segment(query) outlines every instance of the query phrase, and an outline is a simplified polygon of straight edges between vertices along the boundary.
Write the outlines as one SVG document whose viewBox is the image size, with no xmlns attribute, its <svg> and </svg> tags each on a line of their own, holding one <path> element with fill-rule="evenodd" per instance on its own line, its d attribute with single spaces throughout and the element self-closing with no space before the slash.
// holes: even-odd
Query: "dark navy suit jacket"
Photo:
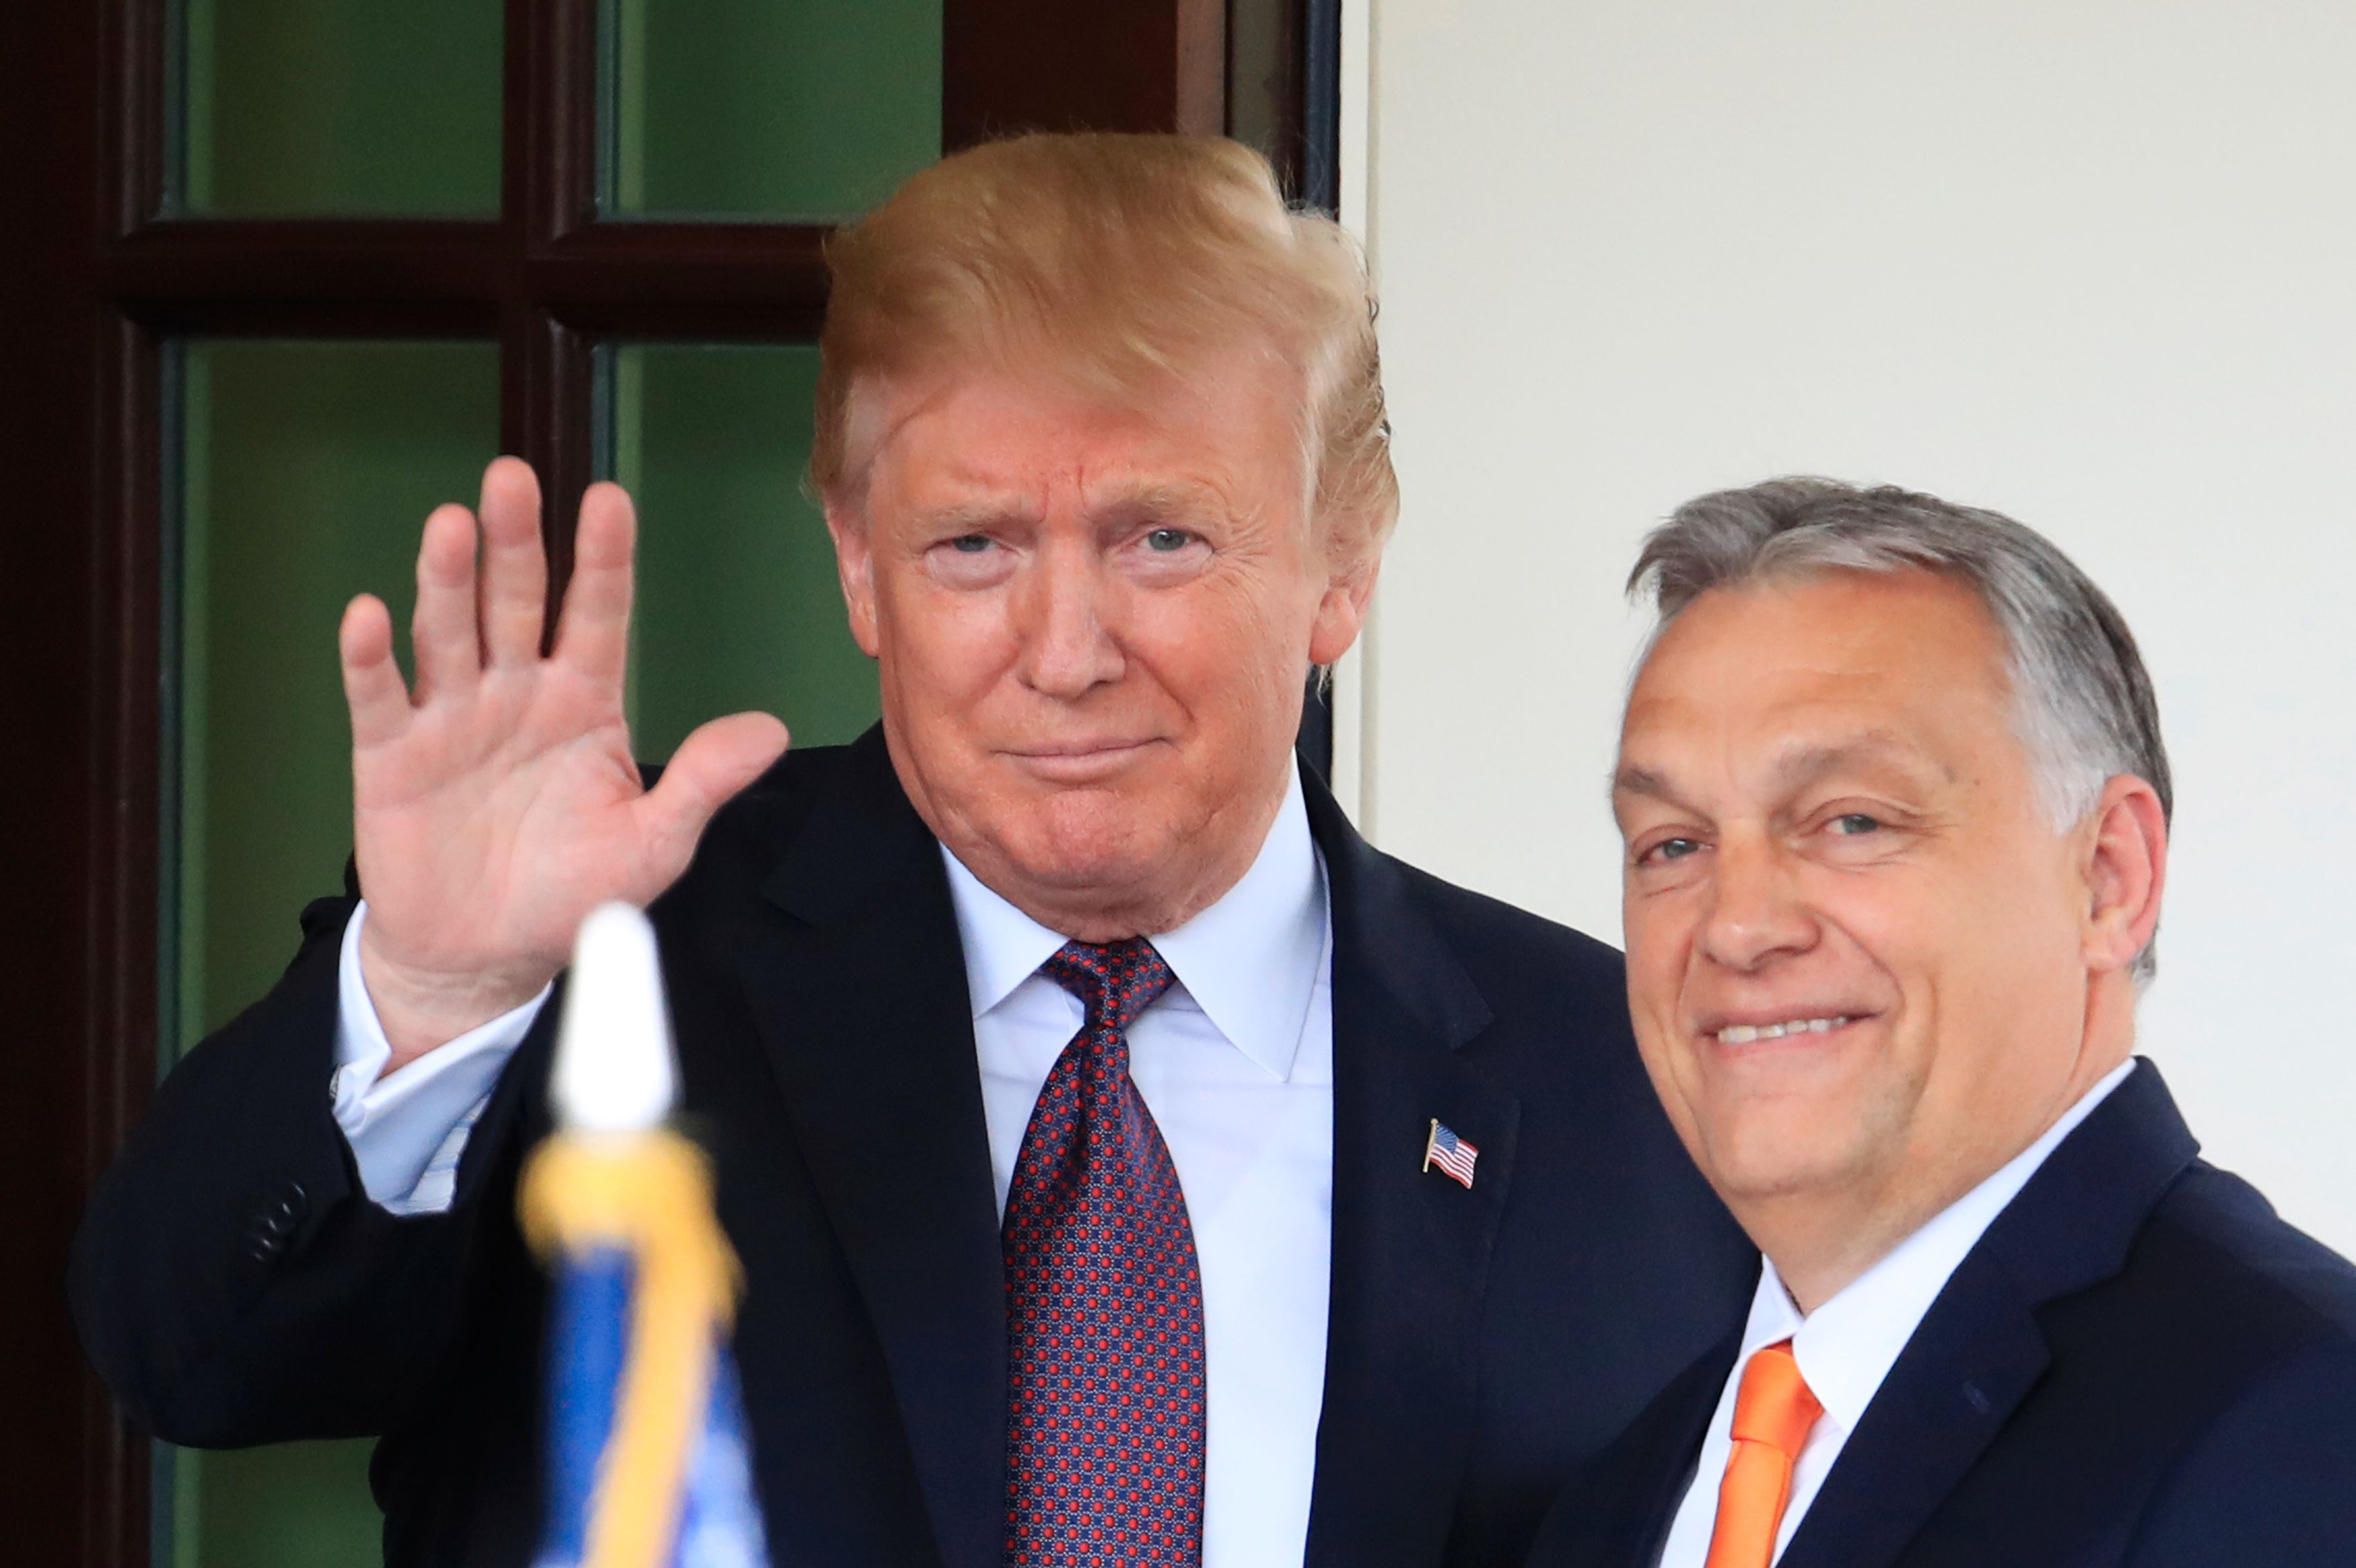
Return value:
<svg viewBox="0 0 2356 1568">
<path fill-rule="evenodd" d="M 2356 1563 L 2356 1267 L 2283 1222 L 2253 1188 L 2203 1162 L 2157 1070 L 2146 1061 L 2061 1144 L 1957 1268 L 1861 1418 L 1781 1558 L 1781 1568 L 2343 1568 Z M 1631 1568 L 1655 1563 L 1740 1343 L 1738 1332 L 1689 1368 L 1611 1450 L 1569 1486 L 1547 1524 L 1532 1568 Z"/>
<path fill-rule="evenodd" d="M 1756 1257 L 1691 1167 L 1651 1093 L 1627 1029 L 1620 957 L 1581 935 L 1438 881 L 1368 848 L 1312 782 L 1309 815 L 1328 873 L 1333 925 L 1334 1163 L 1330 1328 L 1307 1559 L 1318 1568 L 1518 1564 L 1553 1494 L 1719 1333 L 1750 1292 Z M 688 875 L 656 905 L 690 1123 L 715 1157 L 722 1215 L 748 1281 L 735 1339 L 776 1562 L 878 1568 L 997 1568 L 1003 1542 L 1007 1363 L 1000 1243 L 965 969 L 941 858 L 873 732 L 851 748 L 796 752 L 716 817 Z M 544 1282 L 517 1235 L 512 1193 L 519 1156 L 543 1130 L 552 1006 L 515 1057 L 468 1146 L 450 1213 L 397 1219 L 367 1200 L 327 1102 L 345 901 L 308 911 L 306 943 L 277 989 L 180 1064 L 97 1195 L 79 1241 L 71 1294 L 90 1353 L 129 1413 L 163 1437 L 209 1446 L 332 1435 L 382 1435 L 373 1472 L 394 1563 L 520 1565 L 530 1560 L 538 1514 Z M 1480 1148 L 1472 1189 L 1419 1168 L 1428 1122 L 1438 1117 Z"/>
</svg>

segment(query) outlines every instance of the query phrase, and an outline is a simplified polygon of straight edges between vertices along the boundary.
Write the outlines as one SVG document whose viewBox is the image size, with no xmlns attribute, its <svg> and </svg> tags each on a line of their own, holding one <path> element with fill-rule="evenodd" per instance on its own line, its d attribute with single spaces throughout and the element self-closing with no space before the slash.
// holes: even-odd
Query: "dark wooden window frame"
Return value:
<svg viewBox="0 0 2356 1568">
<path fill-rule="evenodd" d="M 0 733 L 8 737 L 0 893 L 10 912 L 0 950 L 7 1050 L 0 1062 L 0 1506 L 11 1561 L 126 1568 L 149 1563 L 148 1444 L 117 1416 L 81 1357 L 65 1313 L 62 1281 L 68 1241 L 93 1185 L 144 1108 L 155 1074 L 166 780 L 166 347 L 188 335 L 492 338 L 501 345 L 501 444 L 539 467 L 550 497 L 545 528 L 559 582 L 569 558 L 571 516 L 591 473 L 592 347 L 605 338 L 809 341 L 825 306 L 821 227 L 604 219 L 595 211 L 597 0 L 507 0 L 502 214 L 486 221 L 187 219 L 166 216 L 167 0 L 17 0 L 0 7 L 0 144 L 10 149 L 0 196 Z M 942 141 L 949 150 L 1022 127 L 1221 131 L 1235 123 L 1241 92 L 1291 191 L 1329 209 L 1335 199 L 1338 0 L 946 0 Z M 1228 41 L 1242 27 L 1259 28 L 1281 66 L 1268 80 L 1234 80 Z M 1331 731 L 1313 714 L 1303 746 L 1322 764 Z"/>
</svg>

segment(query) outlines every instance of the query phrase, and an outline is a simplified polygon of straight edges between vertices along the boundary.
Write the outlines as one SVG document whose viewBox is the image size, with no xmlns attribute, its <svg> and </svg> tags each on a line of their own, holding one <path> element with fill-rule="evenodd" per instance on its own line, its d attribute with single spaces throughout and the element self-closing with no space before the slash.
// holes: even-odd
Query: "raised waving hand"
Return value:
<svg viewBox="0 0 2356 1568">
<path fill-rule="evenodd" d="M 783 752 L 787 732 L 776 717 L 750 711 L 706 722 L 681 743 L 653 791 L 644 789 L 631 752 L 623 702 L 633 581 L 634 514 L 626 494 L 608 483 L 590 487 L 580 507 L 574 562 L 551 653 L 540 653 L 547 582 L 538 480 L 524 462 L 500 457 L 485 473 L 478 517 L 450 504 L 427 518 L 417 565 L 413 686 L 405 686 L 393 656 L 391 617 L 381 600 L 364 594 L 348 607 L 338 634 L 343 678 L 352 722 L 356 857 L 370 913 L 360 938 L 363 976 L 400 1065 L 529 999 L 562 967 L 584 913 L 608 898 L 648 903 L 682 873 L 710 816 Z"/>
</svg>

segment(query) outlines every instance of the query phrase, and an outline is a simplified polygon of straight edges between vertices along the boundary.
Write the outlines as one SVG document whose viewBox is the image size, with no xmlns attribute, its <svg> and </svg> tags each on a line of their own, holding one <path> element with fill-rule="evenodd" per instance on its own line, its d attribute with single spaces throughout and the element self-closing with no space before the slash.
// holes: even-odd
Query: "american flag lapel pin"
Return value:
<svg viewBox="0 0 2356 1568">
<path fill-rule="evenodd" d="M 1426 1173 L 1437 1167 L 1443 1173 L 1469 1190 L 1472 1185 L 1478 1149 L 1475 1145 L 1461 1137 L 1435 1118 L 1430 1121 L 1422 1168 Z"/>
</svg>

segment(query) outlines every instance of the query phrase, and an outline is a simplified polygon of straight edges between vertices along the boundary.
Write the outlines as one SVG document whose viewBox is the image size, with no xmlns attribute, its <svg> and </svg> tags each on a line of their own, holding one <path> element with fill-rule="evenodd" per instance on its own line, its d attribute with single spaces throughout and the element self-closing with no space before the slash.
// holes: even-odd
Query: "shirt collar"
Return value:
<svg viewBox="0 0 2356 1568">
<path fill-rule="evenodd" d="M 1066 938 L 1035 922 L 983 883 L 944 845 L 940 853 L 948 872 L 968 976 L 972 1015 L 977 1019 L 996 1008 L 1065 944 Z"/>
<path fill-rule="evenodd" d="M 1217 901 L 1178 927 L 1151 939 L 1178 981 L 1224 1037 L 1258 1065 L 1280 1080 L 1288 1079 L 1323 966 L 1328 920 L 1322 867 L 1312 837 L 1296 763 L 1282 804 L 1258 856 L 1241 879 Z M 973 1016 L 978 1019 L 999 1006 L 1068 940 L 1026 915 L 986 886 L 944 846 L 942 849 L 964 951 Z"/>
<path fill-rule="evenodd" d="M 1844 1289 L 1803 1318 L 1771 1260 L 1765 1260 L 1743 1341 L 1741 1365 L 1755 1349 L 1788 1338 L 1804 1378 L 1828 1417 L 1852 1432 L 1906 1345 L 1957 1267 L 2054 1149 L 2135 1068 L 2132 1058 L 2101 1079 L 2031 1145 L 1954 1203 L 1922 1226 Z"/>
</svg>

